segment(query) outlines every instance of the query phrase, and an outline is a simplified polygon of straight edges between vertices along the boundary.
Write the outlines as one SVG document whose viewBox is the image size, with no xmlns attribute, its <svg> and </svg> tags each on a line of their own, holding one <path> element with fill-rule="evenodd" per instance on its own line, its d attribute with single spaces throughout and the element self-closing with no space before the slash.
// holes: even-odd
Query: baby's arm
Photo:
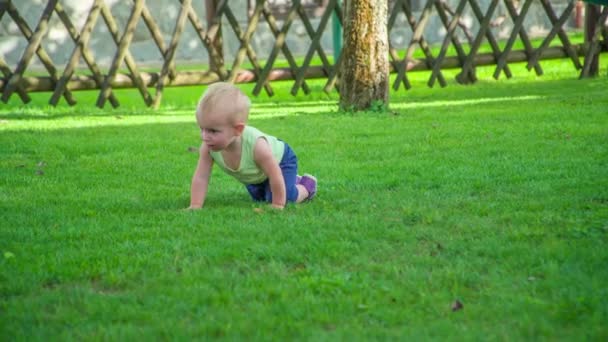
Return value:
<svg viewBox="0 0 608 342">
<path fill-rule="evenodd" d="M 196 169 L 192 178 L 191 189 L 191 197 L 189 209 L 200 209 L 204 204 L 207 192 L 213 161 L 205 144 L 202 145 L 199 151 L 199 160 Z"/>
<path fill-rule="evenodd" d="M 270 189 L 272 194 L 272 206 L 280 209 L 284 208 L 286 201 L 286 194 L 285 183 L 282 172 L 278 163 L 273 156 L 271 148 L 267 141 L 263 138 L 259 138 L 256 142 L 254 150 L 254 160 L 267 176 L 269 180 Z"/>
</svg>

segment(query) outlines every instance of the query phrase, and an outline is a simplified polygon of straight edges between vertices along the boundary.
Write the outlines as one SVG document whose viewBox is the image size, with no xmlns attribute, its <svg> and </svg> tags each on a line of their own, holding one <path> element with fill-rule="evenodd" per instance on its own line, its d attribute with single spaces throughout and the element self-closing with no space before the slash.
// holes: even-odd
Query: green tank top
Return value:
<svg viewBox="0 0 608 342">
<path fill-rule="evenodd" d="M 272 154 L 277 162 L 280 162 L 283 156 L 285 148 L 285 143 L 273 136 L 268 135 L 255 128 L 250 126 L 246 126 L 241 137 L 242 141 L 242 147 L 240 164 L 238 169 L 234 170 L 230 168 L 225 164 L 221 151 L 210 151 L 210 154 L 214 161 L 225 172 L 245 184 L 258 184 L 264 182 L 267 178 L 263 171 L 256 165 L 254 158 L 254 149 L 257 139 L 261 137 L 267 140 L 272 150 Z"/>
</svg>

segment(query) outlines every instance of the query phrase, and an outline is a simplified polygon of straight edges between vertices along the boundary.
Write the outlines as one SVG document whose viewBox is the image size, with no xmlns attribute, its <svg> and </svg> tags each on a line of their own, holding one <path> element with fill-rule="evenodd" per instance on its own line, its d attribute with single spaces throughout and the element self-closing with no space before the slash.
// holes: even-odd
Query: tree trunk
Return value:
<svg viewBox="0 0 608 342">
<path fill-rule="evenodd" d="M 388 104 L 389 80 L 388 39 L 387 25 L 388 9 L 388 0 L 346 0 L 344 7 L 344 22 L 342 60 L 340 82 L 339 86 L 340 92 L 340 108 L 347 110 L 363 110 L 378 106 L 387 108 Z"/>
</svg>

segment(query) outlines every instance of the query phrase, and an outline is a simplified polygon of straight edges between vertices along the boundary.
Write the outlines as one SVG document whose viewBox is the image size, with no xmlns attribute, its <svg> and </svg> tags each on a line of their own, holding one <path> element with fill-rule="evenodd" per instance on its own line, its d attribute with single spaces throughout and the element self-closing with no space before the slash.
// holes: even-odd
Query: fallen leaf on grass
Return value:
<svg viewBox="0 0 608 342">
<path fill-rule="evenodd" d="M 38 162 L 37 166 L 41 168 L 46 166 L 47 165 L 45 161 L 41 161 L 39 162 Z"/>
<path fill-rule="evenodd" d="M 38 175 L 44 175 L 44 171 L 42 170 L 37 170 L 36 173 Z"/>
<path fill-rule="evenodd" d="M 195 147 L 191 146 L 190 145 L 187 149 L 188 152 L 194 153 L 198 151 L 199 150 Z"/>
<path fill-rule="evenodd" d="M 332 324 L 328 324 L 330 323 L 324 325 L 324 329 L 328 331 L 334 331 L 336 329 L 336 325 Z"/>
<path fill-rule="evenodd" d="M 253 211 L 257 213 L 262 213 L 265 211 L 261 208 L 254 208 Z"/>
<path fill-rule="evenodd" d="M 458 311 L 462 309 L 463 309 L 463 305 L 461 301 L 457 300 L 455 300 L 451 307 L 451 308 L 453 312 Z"/>
<path fill-rule="evenodd" d="M 306 264 L 302 263 L 297 263 L 291 267 L 292 272 L 304 272 L 308 269 L 307 268 Z"/>
</svg>

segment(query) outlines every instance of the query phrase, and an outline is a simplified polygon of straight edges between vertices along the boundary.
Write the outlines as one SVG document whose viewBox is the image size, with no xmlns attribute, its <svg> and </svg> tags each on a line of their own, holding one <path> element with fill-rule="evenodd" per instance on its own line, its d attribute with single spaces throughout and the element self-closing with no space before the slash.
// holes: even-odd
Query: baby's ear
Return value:
<svg viewBox="0 0 608 342">
<path fill-rule="evenodd" d="M 241 135 L 243 133 L 245 126 L 245 124 L 241 122 L 234 124 L 234 127 L 238 135 Z"/>
</svg>

